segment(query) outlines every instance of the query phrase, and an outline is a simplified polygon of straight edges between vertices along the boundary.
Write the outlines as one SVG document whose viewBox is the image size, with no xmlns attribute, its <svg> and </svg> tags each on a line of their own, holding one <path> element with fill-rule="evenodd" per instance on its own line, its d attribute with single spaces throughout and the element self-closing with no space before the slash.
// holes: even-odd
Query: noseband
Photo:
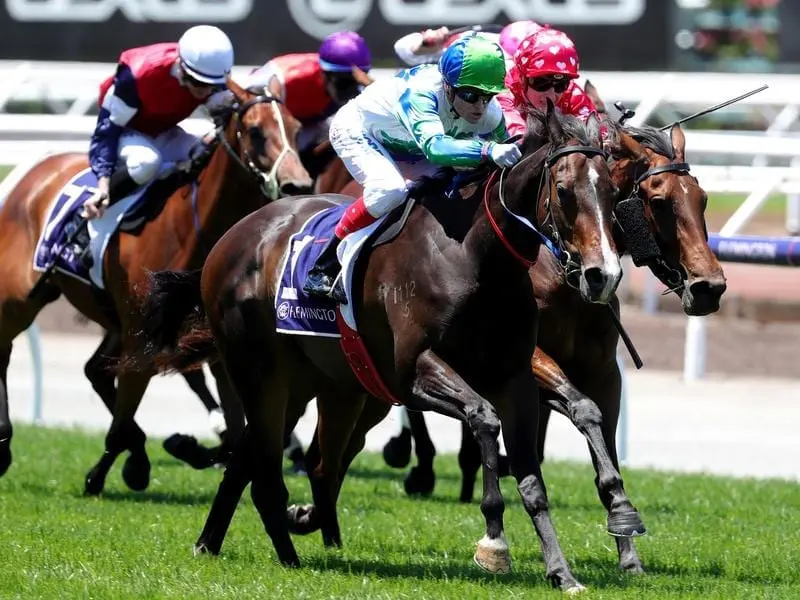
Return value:
<svg viewBox="0 0 800 600">
<path fill-rule="evenodd" d="M 684 286 L 684 274 L 681 267 L 673 267 L 666 261 L 660 251 L 660 247 L 656 242 L 655 246 L 659 249 L 658 254 L 649 262 L 648 266 L 653 274 L 666 286 L 665 294 L 681 292 Z M 644 204 L 638 194 L 641 183 L 654 175 L 669 172 L 680 174 L 690 174 L 690 165 L 685 162 L 680 163 L 671 163 L 648 169 L 635 180 L 631 193 L 627 200 Z"/>
<path fill-rule="evenodd" d="M 237 141 L 243 155 L 244 161 L 231 146 L 225 137 L 223 128 L 217 128 L 217 137 L 223 145 L 230 156 L 243 168 L 254 175 L 259 179 L 262 192 L 271 200 L 276 200 L 281 196 L 277 176 L 279 167 L 286 156 L 293 153 L 299 159 L 297 153 L 290 145 L 286 131 L 284 120 L 280 112 L 279 105 L 282 100 L 270 95 L 259 95 L 241 104 L 234 104 L 232 108 L 237 119 L 236 128 Z M 247 146 L 243 141 L 243 118 L 249 109 L 258 104 L 269 103 L 273 111 L 279 130 L 282 147 L 278 156 L 268 173 L 264 172 L 253 159 Z"/>
<path fill-rule="evenodd" d="M 595 156 L 606 156 L 605 151 L 598 147 L 578 145 L 569 145 L 550 152 L 544 160 L 541 177 L 537 190 L 537 199 L 541 196 L 542 188 L 546 187 L 547 191 L 543 205 L 545 215 L 542 224 L 550 230 L 550 236 L 543 233 L 527 218 L 512 211 L 506 204 L 504 197 L 504 182 L 507 169 L 503 168 L 500 172 L 499 181 L 499 201 L 505 213 L 534 233 L 542 244 L 556 257 L 563 270 L 567 283 L 572 287 L 577 289 L 579 276 L 581 268 L 580 257 L 574 257 L 567 249 L 558 229 L 552 210 L 550 195 L 550 187 L 551 169 L 558 160 L 570 154 L 581 153 L 588 157 Z M 536 263 L 536 257 L 527 258 L 517 251 L 502 232 L 499 226 L 492 216 L 488 204 L 488 196 L 492 181 L 498 171 L 494 171 L 487 182 L 484 194 L 485 211 L 496 234 L 512 255 L 528 267 Z M 535 153 L 515 164 L 510 170 L 512 170 L 537 154 Z"/>
</svg>

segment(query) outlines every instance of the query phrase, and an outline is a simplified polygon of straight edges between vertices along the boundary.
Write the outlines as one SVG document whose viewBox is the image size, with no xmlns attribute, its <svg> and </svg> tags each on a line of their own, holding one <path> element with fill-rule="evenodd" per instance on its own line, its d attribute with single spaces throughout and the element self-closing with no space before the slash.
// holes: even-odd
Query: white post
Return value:
<svg viewBox="0 0 800 600">
<path fill-rule="evenodd" d="M 786 209 L 786 227 L 788 235 L 792 236 L 796 236 L 800 235 L 800 194 L 792 194 L 787 196 L 786 200 L 787 204 Z"/>
<path fill-rule="evenodd" d="M 40 331 L 37 324 L 33 323 L 27 331 L 34 370 L 34 394 L 32 416 L 32 420 L 34 424 L 40 424 L 43 417 L 43 371 L 41 354 Z"/>
<path fill-rule="evenodd" d="M 689 316 L 687 322 L 685 341 L 684 368 L 684 382 L 690 382 L 695 381 L 703 377 L 705 370 L 706 346 L 706 323 L 703 317 Z"/>
<path fill-rule="evenodd" d="M 642 309 L 645 314 L 654 314 L 658 312 L 659 294 L 658 288 L 659 282 L 655 276 L 648 270 L 645 273 L 645 280 L 642 295 Z"/>
<path fill-rule="evenodd" d="M 621 377 L 621 386 L 620 409 L 618 420 L 617 435 L 617 452 L 620 465 L 626 465 L 628 457 L 628 394 L 624 362 L 621 355 L 618 350 L 616 357 Z"/>
</svg>

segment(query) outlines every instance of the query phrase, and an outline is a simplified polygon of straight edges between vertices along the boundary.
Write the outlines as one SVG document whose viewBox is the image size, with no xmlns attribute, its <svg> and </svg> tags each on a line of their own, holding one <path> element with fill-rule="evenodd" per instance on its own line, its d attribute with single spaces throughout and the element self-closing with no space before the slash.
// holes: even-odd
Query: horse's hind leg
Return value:
<svg viewBox="0 0 800 600">
<path fill-rule="evenodd" d="M 140 428 L 135 424 L 134 417 L 151 377 L 150 373 L 123 373 L 118 376 L 118 387 L 112 422 L 106 437 L 104 454 L 87 475 L 85 482 L 85 494 L 90 495 L 98 495 L 103 489 L 107 475 L 116 458 L 125 450 L 130 449 L 131 457 L 126 462 L 123 471 L 123 478 L 128 487 L 136 491 L 142 491 L 149 485 L 150 471 L 150 463 L 145 450 L 146 437 Z"/>
<path fill-rule="evenodd" d="M 115 360 L 120 357 L 122 349 L 121 337 L 117 332 L 107 331 L 99 346 L 84 366 L 84 373 L 94 389 L 112 415 L 114 414 L 117 393 L 116 382 L 116 376 L 112 369 Z M 134 473 L 144 465 L 149 463 L 144 445 L 140 445 L 129 448 L 131 452 L 123 468 L 124 473 Z M 136 440 L 145 438 L 145 434 L 134 420 L 131 428 L 132 438 Z M 132 479 L 136 485 L 137 478 L 134 474 Z"/>
<path fill-rule="evenodd" d="M 194 547 L 194 554 L 210 553 L 215 555 L 219 553 L 239 501 L 247 485 L 252 480 L 252 456 L 249 448 L 253 442 L 249 433 L 250 428 L 246 427 L 244 432 L 235 443 L 222 479 L 219 485 L 203 529 Z"/>
<path fill-rule="evenodd" d="M 289 350 L 281 344 L 281 340 L 255 300 L 244 300 L 226 310 L 221 319 L 214 316 L 214 310 L 210 310 L 210 319 L 221 358 L 236 396 L 240 399 L 247 419 L 247 443 L 244 447 L 245 468 L 252 474 L 251 497 L 282 564 L 289 566 L 299 566 L 299 559 L 289 533 L 289 524 L 286 517 L 288 493 L 283 477 L 283 446 L 287 408 L 290 396 L 288 372 L 290 360 L 287 355 Z"/>
<path fill-rule="evenodd" d="M 9 415 L 7 388 L 7 371 L 10 358 L 11 344 L 6 348 L 0 349 L 0 477 L 4 475 L 10 466 L 12 459 L 11 450 L 10 448 L 13 431 Z"/>
<path fill-rule="evenodd" d="M 384 419 L 389 412 L 390 406 L 386 403 L 371 396 L 367 396 L 352 432 L 346 448 L 342 456 L 337 489 L 333 501 L 337 501 L 346 474 L 352 462 L 365 445 L 366 434 L 376 425 Z M 316 506 L 312 504 L 302 506 L 294 505 L 289 508 L 287 515 L 289 520 L 292 533 L 304 535 L 321 529 Z M 322 463 L 319 438 L 319 421 L 306 452 L 306 463 L 310 480 L 317 466 Z M 312 490 L 314 484 L 312 479 Z"/>
<path fill-rule="evenodd" d="M 407 411 L 411 433 L 413 438 L 417 460 L 417 465 L 413 467 L 404 480 L 404 487 L 407 494 L 412 495 L 430 496 L 433 492 L 435 485 L 435 476 L 433 464 L 436 452 L 427 427 L 423 413 L 418 411 Z"/>
<path fill-rule="evenodd" d="M 538 412 L 537 386 L 533 375 L 529 372 L 523 374 L 510 386 L 509 395 L 497 403 L 502 420 L 504 437 L 509 456 L 511 470 L 518 484 L 518 488 L 523 504 L 531 519 L 539 538 L 546 568 L 546 573 L 553 586 L 572 593 L 584 588 L 574 577 L 558 541 L 555 529 L 550 516 L 547 495 L 536 447 L 536 440 L 532 433 L 536 431 Z"/>
<path fill-rule="evenodd" d="M 318 420 L 317 434 L 321 459 L 309 474 L 314 502 L 317 512 L 324 545 L 328 547 L 342 547 L 341 534 L 336 510 L 336 506 L 340 488 L 343 459 L 364 403 L 364 393 L 348 393 L 337 390 L 330 384 L 317 396 Z"/>
<path fill-rule="evenodd" d="M 0 307 L 0 476 L 4 475 L 9 468 L 12 460 L 11 449 L 11 442 L 13 435 L 13 429 L 9 415 L 7 375 L 14 339 L 32 324 L 36 316 L 44 305 L 57 299 L 59 292 L 50 288 L 45 288 L 45 293 L 39 302 L 7 300 Z M 3 283 L 8 283 L 4 278 Z"/>
</svg>

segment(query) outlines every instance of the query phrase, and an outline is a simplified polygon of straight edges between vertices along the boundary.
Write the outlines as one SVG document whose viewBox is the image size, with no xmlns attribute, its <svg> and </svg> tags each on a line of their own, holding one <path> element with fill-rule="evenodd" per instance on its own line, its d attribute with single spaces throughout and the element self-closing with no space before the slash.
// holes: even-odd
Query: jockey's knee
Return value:
<svg viewBox="0 0 800 600">
<path fill-rule="evenodd" d="M 401 205 L 407 197 L 407 187 L 405 181 L 401 177 L 395 185 L 384 185 L 368 188 L 364 190 L 364 204 L 368 212 L 375 217 L 379 217 L 387 213 Z"/>
<path fill-rule="evenodd" d="M 162 155 L 154 148 L 145 146 L 141 146 L 133 151 L 129 151 L 125 159 L 125 163 L 129 176 L 137 183 L 142 185 L 156 178 L 162 163 Z"/>
</svg>

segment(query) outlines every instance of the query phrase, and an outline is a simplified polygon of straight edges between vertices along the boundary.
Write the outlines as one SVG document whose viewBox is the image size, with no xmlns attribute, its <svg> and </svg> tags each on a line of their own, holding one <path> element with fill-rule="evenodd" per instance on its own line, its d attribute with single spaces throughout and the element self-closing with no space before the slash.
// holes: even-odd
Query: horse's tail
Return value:
<svg viewBox="0 0 800 600">
<path fill-rule="evenodd" d="M 208 320 L 203 307 L 201 292 L 201 270 L 188 271 L 162 271 L 149 274 L 149 291 L 140 309 L 143 324 L 140 333 L 143 342 L 135 354 L 127 354 L 119 364 L 118 372 L 154 368 L 161 372 L 179 372 L 200 368 L 204 362 L 216 360 L 216 349 Z"/>
</svg>

